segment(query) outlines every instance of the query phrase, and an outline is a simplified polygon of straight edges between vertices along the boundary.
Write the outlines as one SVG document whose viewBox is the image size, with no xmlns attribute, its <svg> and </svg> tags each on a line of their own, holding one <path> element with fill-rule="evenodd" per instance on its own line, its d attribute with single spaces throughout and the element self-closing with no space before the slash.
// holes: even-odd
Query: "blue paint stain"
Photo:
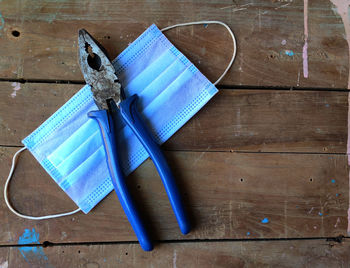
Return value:
<svg viewBox="0 0 350 268">
<path fill-rule="evenodd" d="M 250 232 L 247 232 L 246 235 L 249 236 L 250 234 Z"/>
<path fill-rule="evenodd" d="M 320 212 L 318 213 L 320 217 L 321 216 L 324 214 Z"/>
<path fill-rule="evenodd" d="M 336 193 L 336 197 L 340 196 L 338 195 L 340 194 Z"/>
<path fill-rule="evenodd" d="M 264 219 L 260 221 L 263 223 L 268 223 L 269 221 L 269 219 L 268 218 L 264 218 Z"/>
<path fill-rule="evenodd" d="M 332 179 L 331 182 L 334 183 L 335 183 L 335 179 Z"/>
<path fill-rule="evenodd" d="M 106 258 L 104 258 L 104 262 L 106 262 Z"/>
<path fill-rule="evenodd" d="M 285 54 L 289 56 L 294 56 L 294 52 L 291 50 L 285 50 Z"/>
<path fill-rule="evenodd" d="M 208 24 L 204 24 L 204 27 L 207 28 L 208 26 Z"/>
<path fill-rule="evenodd" d="M 327 109 L 330 105 L 328 103 L 324 105 L 327 107 Z"/>
<path fill-rule="evenodd" d="M 3 17 L 1 13 L 0 14 L 0 30 L 4 28 L 5 22 Z"/>
<path fill-rule="evenodd" d="M 24 246 L 18 248 L 21 254 L 24 258 L 25 260 L 30 262 L 33 260 L 39 261 L 40 260 L 48 260 L 48 259 L 44 252 L 42 247 L 40 246 Z M 25 229 L 24 233 L 19 237 L 18 242 L 19 245 L 32 244 L 30 245 L 36 244 L 40 244 L 39 241 L 39 235 L 35 230 L 33 227 L 32 230 L 28 229 Z"/>
</svg>

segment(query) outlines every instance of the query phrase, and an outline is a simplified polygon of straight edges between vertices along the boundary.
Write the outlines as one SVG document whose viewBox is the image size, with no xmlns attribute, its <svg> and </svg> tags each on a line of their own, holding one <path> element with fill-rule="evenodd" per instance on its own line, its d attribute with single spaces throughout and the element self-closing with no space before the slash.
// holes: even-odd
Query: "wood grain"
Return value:
<svg viewBox="0 0 350 268">
<path fill-rule="evenodd" d="M 346 153 L 347 137 L 347 127 L 348 93 L 344 92 L 281 91 L 273 90 L 221 90 L 186 126 L 178 131 L 165 145 L 167 149 L 174 149 L 208 151 L 240 151 L 263 152 Z"/>
<path fill-rule="evenodd" d="M 32 247 L 23 256 L 20 252 L 21 248 L 15 247 L 0 248 L 0 265 L 6 263 L 11 267 L 87 267 L 91 268 L 100 267 L 216 267 L 277 267 L 281 268 L 294 267 L 349 267 L 350 263 L 349 256 L 350 244 L 349 239 L 345 239 L 340 243 L 323 240 L 289 241 L 231 242 L 178 243 L 168 244 L 160 244 L 151 252 L 143 252 L 137 244 L 115 245 L 92 245 L 58 246 L 42 248 L 38 247 Z M 32 253 L 36 249 L 42 251 L 42 255 Z"/>
<path fill-rule="evenodd" d="M 163 187 L 152 163 L 149 159 L 128 178 L 128 184 L 154 238 L 160 242 L 152 253 L 142 252 L 115 194 L 111 194 L 87 215 L 81 213 L 63 218 L 40 221 L 23 220 L 15 216 L 0 201 L 0 267 L 168 267 L 332 267 L 349 267 L 349 239 L 343 239 L 341 243 L 319 239 L 262 241 L 257 239 L 312 238 L 347 236 L 349 195 L 349 177 L 347 149 L 348 123 L 348 93 L 333 89 L 347 89 L 349 68 L 348 45 L 343 23 L 329 0 L 309 1 L 308 16 L 309 45 L 308 52 L 309 78 L 303 78 L 304 15 L 304 1 L 237 0 L 207 1 L 112 1 L 102 0 L 50 1 L 8 0 L 0 1 L 0 80 L 21 79 L 42 82 L 21 84 L 0 82 L 0 193 L 11 165 L 11 158 L 22 140 L 80 89 L 82 85 L 46 84 L 50 80 L 83 81 L 77 61 L 77 30 L 84 27 L 94 35 L 114 58 L 154 22 L 160 28 L 177 23 L 201 20 L 219 20 L 228 24 L 235 32 L 238 42 L 238 52 L 235 64 L 220 84 L 221 92 L 165 144 L 166 155 L 174 171 L 194 227 L 188 236 L 181 236 Z M 11 202 L 20 212 L 37 216 L 72 210 L 77 208 L 27 151 L 19 159 L 10 190 Z M 232 50 L 230 37 L 220 25 L 203 25 L 172 30 L 164 34 L 212 81 L 216 81 L 229 61 Z M 38 247 L 18 247 L 19 237 L 29 230 L 36 232 Z M 274 90 L 274 87 L 293 88 L 297 87 L 322 88 L 328 91 L 301 91 Z M 41 247 L 45 241 L 61 244 L 50 247 Z M 104 244 L 87 244 L 92 242 L 109 242 Z"/>
<path fill-rule="evenodd" d="M 267 90 L 233 90 L 227 89 L 219 92 L 214 98 L 164 145 L 167 150 L 225 151 L 276 152 L 338 153 L 346 153 L 347 131 L 348 92 L 330 92 Z M 14 90 L 14 86 L 7 82 L 0 82 L 0 145 L 13 146 L 21 146 L 21 140 L 28 135 L 69 99 L 76 92 L 80 89 L 81 85 L 71 85 L 36 83 L 26 83 L 20 85 L 21 89 L 17 91 L 15 97 L 10 96 Z"/>
<path fill-rule="evenodd" d="M 309 3 L 309 48 L 308 52 L 309 78 L 303 78 L 302 53 L 304 42 L 304 1 L 298 0 L 289 2 L 264 0 L 212 1 L 128 1 L 39 1 L 33 6 L 30 0 L 5 0 L 1 2 L 0 12 L 4 22 L 0 30 L 0 78 L 82 80 L 77 60 L 77 30 L 83 27 L 87 29 L 107 48 L 111 57 L 115 57 L 143 32 L 150 24 L 155 23 L 161 28 L 177 23 L 202 20 L 219 20 L 228 24 L 236 34 L 238 42 L 238 52 L 236 62 L 221 84 L 232 85 L 343 88 L 347 88 L 348 72 L 348 51 L 343 24 L 330 0 L 322 0 Z M 231 38 L 222 26 L 211 25 L 207 27 L 195 26 L 173 30 L 166 33 L 170 40 L 194 62 L 210 80 L 215 81 L 220 75 L 229 61 L 232 50 Z M 286 51 L 293 51 L 293 56 L 287 56 Z M 12 31 L 17 31 L 20 35 L 16 38 Z"/>
<path fill-rule="evenodd" d="M 168 152 L 167 156 L 178 182 L 194 226 L 193 232 L 186 236 L 181 235 L 163 187 L 152 162 L 148 160 L 133 173 L 128 179 L 129 186 L 156 240 L 262 238 L 323 237 L 346 235 L 348 200 L 348 184 L 347 157 L 343 155 L 238 153 L 220 152 Z M 135 241 L 135 237 L 114 192 L 87 215 L 80 213 L 72 216 L 56 219 L 40 221 L 23 220 L 12 214 L 2 201 L 0 205 L 0 221 L 2 228 L 0 235 L 0 244 L 11 244 L 16 243 L 25 230 L 34 228 L 40 235 L 40 241 L 61 242 L 126 241 Z M 45 215 L 74 209 L 75 205 L 58 187 L 28 152 L 24 152 L 20 158 L 10 188 L 11 201 L 16 208 L 23 213 L 34 215 Z M 0 155 L 0 193 L 3 186 L 15 148 L 2 147 Z M 268 223 L 262 223 L 264 218 L 268 219 Z"/>
</svg>

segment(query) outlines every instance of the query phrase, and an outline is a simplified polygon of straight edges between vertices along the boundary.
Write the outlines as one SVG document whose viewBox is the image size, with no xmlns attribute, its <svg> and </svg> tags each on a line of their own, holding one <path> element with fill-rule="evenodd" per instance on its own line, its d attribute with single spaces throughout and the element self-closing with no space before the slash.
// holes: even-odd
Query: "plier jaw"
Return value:
<svg viewBox="0 0 350 268">
<path fill-rule="evenodd" d="M 120 84 L 114 68 L 111 62 L 98 43 L 85 29 L 80 29 L 78 34 L 79 54 L 79 62 L 83 76 L 87 84 L 91 86 L 95 102 L 99 109 L 107 109 L 106 100 L 112 98 L 119 106 L 121 94 L 121 86 Z"/>
</svg>

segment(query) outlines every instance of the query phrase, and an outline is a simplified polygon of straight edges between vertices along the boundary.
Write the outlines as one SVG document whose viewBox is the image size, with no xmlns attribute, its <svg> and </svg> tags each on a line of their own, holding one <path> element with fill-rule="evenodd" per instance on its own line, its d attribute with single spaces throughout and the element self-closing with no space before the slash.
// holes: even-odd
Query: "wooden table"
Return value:
<svg viewBox="0 0 350 268">
<path fill-rule="evenodd" d="M 191 120 L 163 146 L 180 185 L 195 227 L 189 235 L 181 236 L 163 187 L 151 161 L 147 160 L 127 179 L 133 194 L 144 208 L 153 235 L 158 242 L 154 251 L 148 253 L 141 250 L 114 193 L 110 194 L 86 216 L 82 213 L 58 219 L 35 221 L 18 218 L 9 211 L 2 200 L 0 204 L 0 267 L 186 267 L 266 267 L 350 267 L 348 233 L 349 181 L 347 148 L 348 132 L 348 108 L 350 23 L 348 18 L 346 1 L 336 0 L 303 1 L 299 0 L 176 1 L 51 1 L 1 0 L 0 6 L 0 191 L 8 174 L 13 154 L 22 146 L 20 142 L 82 87 L 83 81 L 77 61 L 77 30 L 83 27 L 90 31 L 114 58 L 152 23 L 162 27 L 183 22 L 203 20 L 221 20 L 231 27 L 238 39 L 238 54 L 233 67 L 219 85 L 220 92 Z M 10 188 L 11 203 L 23 214 L 42 215 L 75 209 L 75 205 L 45 172 L 27 150 L 20 158 Z M 219 77 L 229 60 L 232 50 L 230 37 L 221 25 L 179 27 L 164 34 L 212 81 Z M 36 245 L 22 247 L 28 241 Z"/>
</svg>

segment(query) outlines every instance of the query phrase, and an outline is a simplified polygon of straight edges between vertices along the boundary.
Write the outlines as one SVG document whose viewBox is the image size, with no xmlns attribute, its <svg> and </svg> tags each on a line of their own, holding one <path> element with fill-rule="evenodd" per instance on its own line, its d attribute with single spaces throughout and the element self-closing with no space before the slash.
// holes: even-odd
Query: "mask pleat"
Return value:
<svg viewBox="0 0 350 268">
<path fill-rule="evenodd" d="M 159 95 L 178 79 L 186 69 L 185 65 L 177 59 L 165 69 L 148 85 L 139 93 L 140 99 L 138 103 L 140 109 L 143 110 L 148 105 Z"/>
<path fill-rule="evenodd" d="M 187 67 L 182 73 L 174 79 L 170 85 L 169 85 L 157 96 L 152 101 L 143 111 L 144 118 L 150 118 L 150 121 L 157 122 L 157 125 L 165 121 L 169 120 L 173 114 L 179 111 L 179 107 L 184 105 L 187 103 L 183 103 L 181 95 L 184 94 L 187 96 L 186 91 L 189 88 L 185 86 L 193 77 L 193 73 Z M 160 120 L 162 121 L 156 121 L 152 118 L 153 114 L 158 111 L 158 112 L 165 113 L 168 115 Z M 164 105 L 161 112 L 157 107 L 157 103 L 163 103 Z"/>
<path fill-rule="evenodd" d="M 146 118 L 152 118 L 151 123 L 152 127 L 156 126 L 157 129 L 161 129 L 164 125 L 169 123 L 171 121 L 163 117 L 162 114 L 164 112 L 168 114 L 169 118 L 175 118 L 184 108 L 190 104 L 194 97 L 199 96 L 203 92 L 205 84 L 201 81 L 198 81 L 194 76 L 190 76 L 190 74 L 186 73 L 188 79 L 186 83 L 180 84 L 172 84 L 167 90 L 167 94 L 162 94 L 158 96 L 157 101 L 164 103 L 168 103 L 168 105 L 164 106 L 162 112 L 155 106 L 153 101 L 143 112 Z M 171 104 L 175 102 L 179 103 L 175 109 Z M 187 113 L 191 113 L 192 109 L 188 109 Z M 182 115 L 187 117 L 187 114 Z M 156 121 L 156 125 L 154 124 Z"/>
<path fill-rule="evenodd" d="M 158 77 L 170 66 L 176 61 L 176 57 L 169 51 L 165 51 L 165 52 L 158 56 L 158 58 L 154 60 L 152 64 L 145 68 L 136 76 L 131 80 L 124 82 L 124 89 L 128 97 L 134 94 L 140 94 L 142 90 L 144 90 L 145 86 L 150 84 Z"/>
<path fill-rule="evenodd" d="M 92 119 L 88 119 L 85 124 L 84 124 L 80 127 L 69 137 L 55 150 L 48 156 L 49 161 L 56 167 L 63 161 L 83 143 L 87 140 L 94 134 L 98 131 L 98 127 L 97 123 L 93 120 Z"/>
<path fill-rule="evenodd" d="M 82 117 L 81 114 L 89 111 L 92 109 L 98 109 L 93 100 L 90 86 L 86 85 L 71 98 L 68 102 L 52 115 L 32 133 L 21 142 L 32 152 L 39 162 L 43 161 L 42 154 L 46 157 L 52 150 L 52 148 L 56 148 L 66 140 L 70 135 L 76 131 L 76 129 L 85 123 L 88 117 Z M 48 140 L 50 141 L 48 145 Z"/>
<path fill-rule="evenodd" d="M 78 166 L 103 145 L 101 141 L 100 133 L 98 129 L 92 136 L 91 136 L 75 150 L 63 161 L 56 167 L 62 175 L 63 176 L 65 176 L 74 170 L 75 167 Z"/>
<path fill-rule="evenodd" d="M 81 184 L 84 184 L 84 180 L 78 180 L 81 178 L 88 178 L 90 177 L 95 178 L 98 180 L 102 178 L 98 177 L 100 176 L 94 177 L 94 173 L 95 174 L 99 175 L 97 167 L 99 163 L 104 162 L 105 162 L 105 154 L 104 149 L 101 145 L 101 147 L 77 167 L 68 175 L 64 178 L 60 184 L 61 188 L 66 191 L 69 188 L 77 182 L 78 182 L 80 186 L 78 187 L 82 187 Z M 102 165 L 106 167 L 108 166 L 104 165 Z"/>
</svg>

